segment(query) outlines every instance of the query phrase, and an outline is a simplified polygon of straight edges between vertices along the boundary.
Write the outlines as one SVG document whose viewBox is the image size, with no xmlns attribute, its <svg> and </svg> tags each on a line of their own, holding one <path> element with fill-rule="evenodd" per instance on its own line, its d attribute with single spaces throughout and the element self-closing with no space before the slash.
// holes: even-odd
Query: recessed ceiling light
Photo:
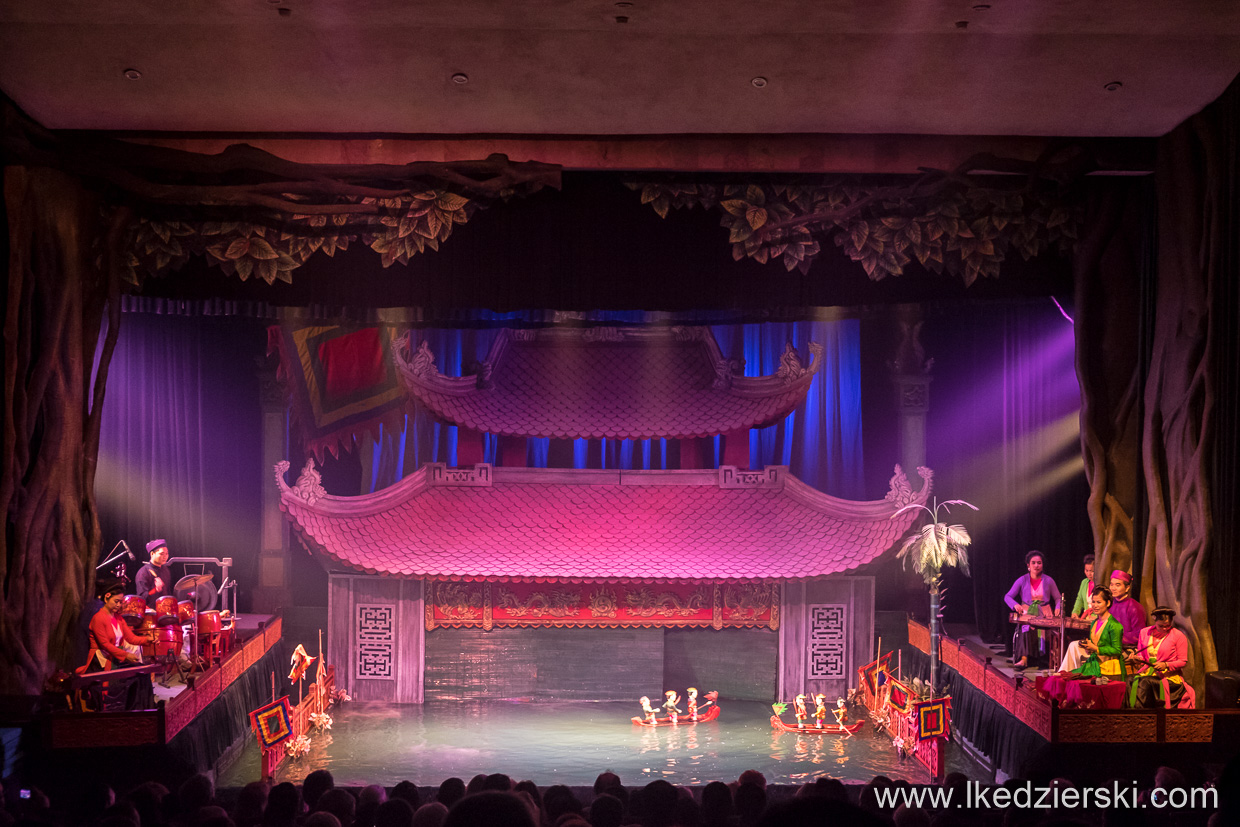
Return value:
<svg viewBox="0 0 1240 827">
<path fill-rule="evenodd" d="M 1104 89 L 1109 92 L 1113 92 L 1118 90 L 1122 88 L 1123 84 L 1119 81 L 1113 81 L 1105 84 Z"/>
<path fill-rule="evenodd" d="M 768 80 L 766 77 L 758 76 L 751 79 L 751 84 L 756 88 L 765 88 L 768 84 Z"/>
<path fill-rule="evenodd" d="M 621 0 L 621 2 L 616 2 L 614 5 L 618 8 L 627 9 L 632 7 L 633 3 L 626 0 Z"/>
<path fill-rule="evenodd" d="M 452 75 L 451 78 L 452 82 L 459 85 L 463 85 L 468 83 L 469 79 L 467 74 L 458 72 Z"/>
<path fill-rule="evenodd" d="M 985 11 L 991 9 L 991 4 L 977 4 L 972 7 L 973 10 L 978 11 Z"/>
<path fill-rule="evenodd" d="M 142 72 L 134 68 L 127 68 L 122 71 L 122 76 L 129 80 L 137 80 L 142 78 Z"/>
<path fill-rule="evenodd" d="M 963 30 L 968 28 L 969 22 L 964 20 L 955 22 L 955 28 Z"/>
</svg>

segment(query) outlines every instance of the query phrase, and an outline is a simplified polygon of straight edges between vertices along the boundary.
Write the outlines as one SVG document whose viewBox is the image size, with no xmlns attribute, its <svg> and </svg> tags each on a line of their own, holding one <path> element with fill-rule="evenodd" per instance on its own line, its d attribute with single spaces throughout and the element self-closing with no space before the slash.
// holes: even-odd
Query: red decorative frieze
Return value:
<svg viewBox="0 0 1240 827">
<path fill-rule="evenodd" d="M 949 638 L 940 637 L 940 658 L 942 663 L 951 668 L 958 670 L 959 658 L 961 650 L 960 646 L 958 642 Z"/>
<path fill-rule="evenodd" d="M 910 645 L 927 654 L 930 652 L 930 636 L 929 629 L 925 626 L 909 618 L 908 623 L 908 637 Z"/>
<path fill-rule="evenodd" d="M 441 582 L 428 584 L 427 629 L 443 626 L 476 628 L 549 626 L 560 627 L 778 627 L 777 607 L 780 593 L 778 584 L 766 583 L 697 584 L 693 583 L 655 584 L 615 582 L 593 583 L 500 581 L 496 582 Z"/>
<path fill-rule="evenodd" d="M 974 686 L 984 691 L 986 666 L 985 662 L 966 649 L 961 649 L 958 660 L 958 670 L 964 679 Z"/>
<path fill-rule="evenodd" d="M 1006 709 L 1011 710 L 1013 705 L 1013 698 L 1015 694 L 1015 688 L 1013 682 L 997 671 L 988 669 L 986 673 L 985 693 Z"/>
<path fill-rule="evenodd" d="M 1174 711 L 1166 714 L 1165 721 L 1164 737 L 1166 742 L 1198 742 L 1207 743 L 1212 741 L 1214 729 L 1214 714 L 1188 711 L 1180 712 Z"/>
<path fill-rule="evenodd" d="M 1061 711 L 1058 717 L 1058 743 L 1157 743 L 1157 713 L 1076 713 Z"/>
<path fill-rule="evenodd" d="M 1015 693 L 1012 710 L 1018 719 L 1049 741 L 1052 736 L 1051 710 L 1049 705 L 1028 689 L 1023 689 Z"/>
</svg>

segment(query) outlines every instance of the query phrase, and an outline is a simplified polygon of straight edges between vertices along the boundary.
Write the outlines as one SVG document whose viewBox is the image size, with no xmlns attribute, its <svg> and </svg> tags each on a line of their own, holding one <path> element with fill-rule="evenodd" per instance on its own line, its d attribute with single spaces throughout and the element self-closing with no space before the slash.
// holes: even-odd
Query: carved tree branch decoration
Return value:
<svg viewBox="0 0 1240 827">
<path fill-rule="evenodd" d="M 829 237 L 874 280 L 900 274 L 913 259 L 934 273 L 949 273 L 971 284 L 979 277 L 995 277 L 1007 256 L 1014 252 L 1030 259 L 1046 248 L 1068 253 L 1077 240 L 1084 213 L 1077 184 L 1094 165 L 1084 148 L 1053 145 L 1034 163 L 977 154 L 951 171 L 925 170 L 921 176 L 902 183 L 863 183 L 857 177 L 730 185 L 673 181 L 628 183 L 663 218 L 671 208 L 700 207 L 719 210 L 737 261 L 748 256 L 762 263 L 781 259 L 786 269 L 806 273 L 820 250 L 819 238 Z M 979 171 L 1019 173 L 1008 177 L 978 176 Z"/>
</svg>

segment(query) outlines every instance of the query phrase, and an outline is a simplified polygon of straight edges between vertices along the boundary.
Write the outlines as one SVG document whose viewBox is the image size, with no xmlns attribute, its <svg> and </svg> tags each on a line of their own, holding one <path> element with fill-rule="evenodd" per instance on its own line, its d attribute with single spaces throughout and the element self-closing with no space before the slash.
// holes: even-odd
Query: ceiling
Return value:
<svg viewBox="0 0 1240 827">
<path fill-rule="evenodd" d="M 906 133 L 970 135 L 1156 136 L 1164 133 L 1220 95 L 1240 70 L 1240 3 L 1211 0 L 996 0 L 986 3 L 933 0 L 526 0 L 204 0 L 105 2 L 94 0 L 0 0 L 0 89 L 31 116 L 48 127 L 148 132 L 610 135 L 827 133 Z"/>
</svg>

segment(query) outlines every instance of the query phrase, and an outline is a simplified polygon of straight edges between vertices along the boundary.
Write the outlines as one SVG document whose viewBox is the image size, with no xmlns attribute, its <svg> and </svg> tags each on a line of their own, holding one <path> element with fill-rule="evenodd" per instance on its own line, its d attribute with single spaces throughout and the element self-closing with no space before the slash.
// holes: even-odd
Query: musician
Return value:
<svg viewBox="0 0 1240 827">
<path fill-rule="evenodd" d="M 1072 612 L 1071 617 L 1076 618 L 1085 617 L 1089 611 L 1091 594 L 1094 588 L 1094 567 L 1095 557 L 1092 553 L 1084 556 L 1084 578 L 1080 584 Z"/>
<path fill-rule="evenodd" d="M 1087 654 L 1081 665 L 1072 671 L 1080 677 L 1093 677 L 1126 678 L 1125 662 L 1121 657 L 1123 628 L 1112 614 L 1113 598 L 1109 590 L 1102 587 L 1096 587 L 1091 596 L 1091 609 L 1096 618 L 1091 625 L 1088 637 L 1080 642 L 1080 646 Z"/>
<path fill-rule="evenodd" d="M 1129 680 L 1129 705 L 1133 707 L 1155 708 L 1162 706 L 1169 709 L 1178 707 L 1185 699 L 1186 691 L 1182 671 L 1187 664 L 1188 644 L 1186 636 L 1172 625 L 1176 610 L 1166 606 L 1159 606 L 1151 613 L 1155 624 L 1144 628 L 1139 632 L 1137 649 L 1127 659 L 1128 666 L 1135 673 Z"/>
<path fill-rule="evenodd" d="M 138 594 L 144 598 L 149 608 L 154 608 L 156 600 L 161 596 L 173 594 L 173 585 L 171 569 L 168 564 L 169 552 L 166 540 L 156 539 L 147 543 L 146 548 L 150 558 L 149 562 L 142 566 L 136 576 L 135 585 Z"/>
<path fill-rule="evenodd" d="M 98 593 L 104 604 L 93 617 L 88 630 L 89 650 L 87 663 L 77 671 L 84 674 L 110 670 L 114 668 L 134 665 L 140 662 L 140 655 L 123 647 L 124 643 L 137 648 L 151 641 L 149 636 L 135 634 L 119 614 L 124 598 L 124 582 L 117 580 L 101 582 Z M 132 700 L 138 708 L 149 708 L 152 697 L 149 676 L 140 676 L 136 682 L 138 687 L 137 694 Z"/>
<path fill-rule="evenodd" d="M 1123 627 L 1123 644 L 1125 648 L 1135 647 L 1141 630 L 1147 625 L 1146 611 L 1140 602 L 1130 596 L 1132 577 L 1127 571 L 1117 570 L 1112 572 L 1110 580 L 1110 591 L 1115 599 L 1110 612 Z"/>
<path fill-rule="evenodd" d="M 1017 578 L 1003 599 L 1010 609 L 1020 614 L 1043 615 L 1042 607 L 1050 607 L 1056 616 L 1063 612 L 1062 597 L 1053 579 L 1043 573 L 1044 560 L 1040 551 L 1034 550 L 1026 553 L 1027 574 Z M 1014 635 L 1012 661 L 1018 669 L 1028 668 L 1030 657 L 1039 653 L 1039 631 L 1028 624 L 1022 624 Z"/>
</svg>

